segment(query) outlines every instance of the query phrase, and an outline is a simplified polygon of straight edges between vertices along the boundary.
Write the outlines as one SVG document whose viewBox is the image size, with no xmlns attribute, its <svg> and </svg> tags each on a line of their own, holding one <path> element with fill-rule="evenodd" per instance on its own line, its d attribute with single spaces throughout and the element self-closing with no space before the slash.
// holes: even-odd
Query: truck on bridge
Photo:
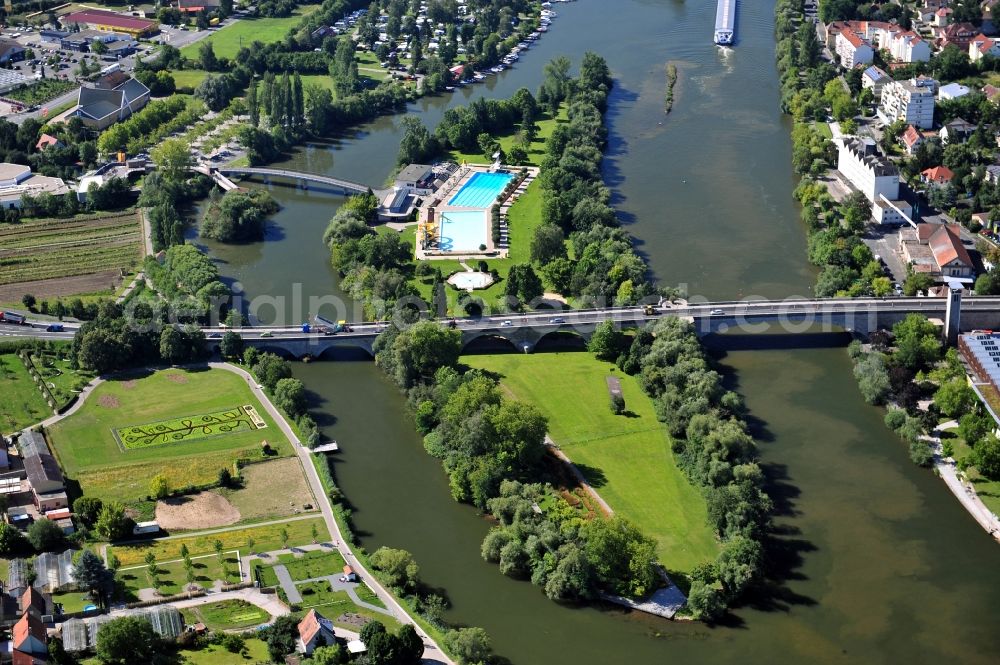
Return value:
<svg viewBox="0 0 1000 665">
<path fill-rule="evenodd" d="M 22 325 L 26 323 L 26 317 L 27 316 L 8 311 L 2 311 L 0 314 L 0 321 L 13 324 Z"/>
<path fill-rule="evenodd" d="M 314 316 L 314 322 L 319 330 L 327 334 L 334 334 L 340 332 L 349 332 L 350 328 L 347 324 L 346 320 L 340 320 L 335 323 L 318 315 Z M 304 324 L 303 329 L 304 332 L 308 332 L 304 327 L 309 324 Z"/>
</svg>

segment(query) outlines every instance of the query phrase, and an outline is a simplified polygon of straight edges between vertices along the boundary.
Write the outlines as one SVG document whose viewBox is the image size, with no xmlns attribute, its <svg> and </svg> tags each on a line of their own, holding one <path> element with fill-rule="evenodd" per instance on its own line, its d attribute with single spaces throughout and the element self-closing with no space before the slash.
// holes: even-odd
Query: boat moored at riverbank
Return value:
<svg viewBox="0 0 1000 665">
<path fill-rule="evenodd" d="M 716 23 L 714 35 L 714 42 L 719 45 L 726 46 L 733 44 L 735 34 L 734 27 L 736 11 L 736 0 L 718 0 Z"/>
</svg>

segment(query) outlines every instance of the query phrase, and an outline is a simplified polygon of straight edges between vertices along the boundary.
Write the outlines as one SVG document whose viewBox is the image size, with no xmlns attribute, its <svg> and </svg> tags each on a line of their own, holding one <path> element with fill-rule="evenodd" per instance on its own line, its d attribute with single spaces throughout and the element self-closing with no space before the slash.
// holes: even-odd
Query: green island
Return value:
<svg viewBox="0 0 1000 665">
<path fill-rule="evenodd" d="M 635 377 L 622 374 L 613 363 L 600 361 L 590 354 L 581 352 L 551 352 L 528 355 L 468 355 L 461 357 L 464 364 L 496 374 L 504 387 L 517 398 L 537 406 L 547 418 L 551 438 L 581 470 L 588 481 L 616 512 L 632 521 L 657 541 L 657 557 L 673 570 L 689 572 L 697 565 L 715 559 L 719 547 L 714 534 L 708 526 L 704 499 L 688 481 L 676 464 L 670 438 L 656 416 L 652 404 Z M 627 411 L 625 416 L 614 414 L 608 407 L 609 398 L 606 380 L 610 375 L 620 379 Z"/>
</svg>

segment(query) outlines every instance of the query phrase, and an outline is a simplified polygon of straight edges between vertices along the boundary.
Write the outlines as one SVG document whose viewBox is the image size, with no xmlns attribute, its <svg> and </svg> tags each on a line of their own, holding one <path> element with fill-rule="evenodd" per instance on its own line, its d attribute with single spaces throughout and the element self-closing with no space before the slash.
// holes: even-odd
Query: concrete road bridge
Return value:
<svg viewBox="0 0 1000 665">
<path fill-rule="evenodd" d="M 641 327 L 661 316 L 677 316 L 692 321 L 698 334 L 737 332 L 748 334 L 763 333 L 776 326 L 783 332 L 797 334 L 826 330 L 843 330 L 862 336 L 881 328 L 889 328 L 912 312 L 941 320 L 948 340 L 954 343 L 960 330 L 1000 328 L 1000 297 L 970 297 L 963 300 L 956 292 L 951 298 L 890 298 L 757 300 L 753 301 L 659 304 L 650 315 L 641 307 L 590 309 L 557 311 L 552 310 L 471 318 L 443 319 L 442 326 L 453 322 L 462 335 L 463 347 L 483 337 L 505 340 L 518 350 L 528 353 L 546 336 L 557 334 L 574 334 L 588 341 L 599 323 L 612 319 L 622 329 Z M 361 349 L 372 355 L 374 342 L 386 323 L 353 323 L 350 331 L 331 334 L 315 331 L 303 333 L 300 327 L 262 327 L 237 329 L 248 345 L 300 357 L 307 355 L 318 356 L 331 349 L 344 348 Z M 218 345 L 221 331 L 205 329 L 209 344 Z"/>
<path fill-rule="evenodd" d="M 338 178 L 285 169 L 250 167 L 221 166 L 219 167 L 210 167 L 210 171 L 225 176 L 255 175 L 267 178 L 282 178 L 295 181 L 304 188 L 308 188 L 308 183 L 313 183 L 348 194 L 363 194 L 371 189 L 368 185 Z"/>
<path fill-rule="evenodd" d="M 599 323 L 612 319 L 622 329 L 641 327 L 661 316 L 677 316 L 691 321 L 699 335 L 730 332 L 755 334 L 777 329 L 788 334 L 843 330 L 861 336 L 881 328 L 889 328 L 912 312 L 942 320 L 947 340 L 953 344 L 960 330 L 1000 329 L 1000 296 L 962 298 L 957 291 L 947 298 L 924 298 L 916 297 L 759 300 L 693 303 L 659 303 L 649 315 L 643 307 L 537 311 L 472 318 L 442 319 L 442 325 L 453 323 L 462 334 L 463 346 L 485 337 L 504 340 L 520 351 L 531 352 L 546 335 L 574 334 L 588 341 Z M 372 355 L 375 339 L 387 324 L 378 322 L 351 323 L 351 331 L 328 334 L 318 331 L 303 333 L 300 326 L 275 326 L 235 328 L 247 345 L 296 357 L 318 356 L 332 349 L 360 349 Z M 62 333 L 45 332 L 46 322 L 37 321 L 28 326 L 0 326 L 0 335 L 60 339 L 71 337 L 76 325 L 67 323 Z M 204 327 L 209 349 L 219 345 L 223 332 L 219 328 Z"/>
</svg>

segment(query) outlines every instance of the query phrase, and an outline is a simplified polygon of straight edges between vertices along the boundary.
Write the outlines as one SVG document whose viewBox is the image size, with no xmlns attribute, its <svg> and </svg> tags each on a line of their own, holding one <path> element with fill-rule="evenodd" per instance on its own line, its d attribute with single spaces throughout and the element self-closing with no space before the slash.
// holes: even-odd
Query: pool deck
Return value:
<svg viewBox="0 0 1000 665">
<path fill-rule="evenodd" d="M 501 239 L 499 244 L 494 244 L 492 229 L 492 216 L 489 212 L 489 207 L 485 208 L 486 242 L 487 250 L 480 252 L 449 252 L 433 248 L 423 249 L 418 241 L 414 254 L 418 260 L 448 259 L 455 260 L 491 258 L 506 258 L 509 253 L 509 243 L 506 214 L 512 203 L 524 192 L 527 187 L 539 175 L 539 169 L 536 167 L 504 166 L 504 170 L 516 174 L 525 168 L 527 175 L 512 195 L 502 204 L 500 209 Z M 476 173 L 489 173 L 491 166 L 484 164 L 468 164 L 463 166 L 433 195 L 425 198 L 425 202 L 418 211 L 419 224 L 425 224 L 432 208 L 435 216 L 452 211 L 463 211 L 484 210 L 484 208 L 475 208 L 452 206 L 448 203 Z"/>
</svg>

